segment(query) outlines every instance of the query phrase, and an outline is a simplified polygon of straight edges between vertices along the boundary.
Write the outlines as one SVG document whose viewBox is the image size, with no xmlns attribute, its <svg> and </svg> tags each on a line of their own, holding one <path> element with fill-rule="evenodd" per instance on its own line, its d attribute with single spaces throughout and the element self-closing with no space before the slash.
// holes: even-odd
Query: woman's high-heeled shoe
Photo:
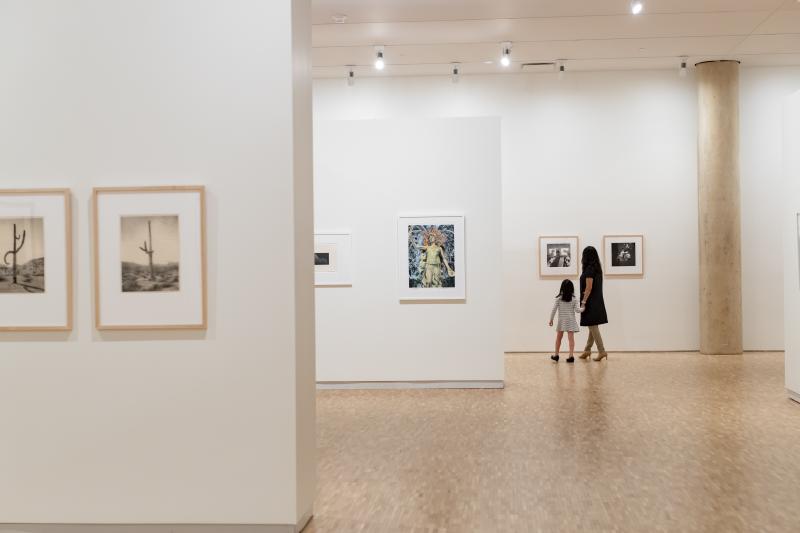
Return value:
<svg viewBox="0 0 800 533">
<path fill-rule="evenodd" d="M 604 359 L 607 359 L 608 355 L 607 353 L 599 353 L 592 359 L 595 361 L 600 361 Z"/>
<path fill-rule="evenodd" d="M 578 357 L 583 360 L 584 360 L 588 359 L 591 355 L 591 352 L 584 352 Z"/>
</svg>

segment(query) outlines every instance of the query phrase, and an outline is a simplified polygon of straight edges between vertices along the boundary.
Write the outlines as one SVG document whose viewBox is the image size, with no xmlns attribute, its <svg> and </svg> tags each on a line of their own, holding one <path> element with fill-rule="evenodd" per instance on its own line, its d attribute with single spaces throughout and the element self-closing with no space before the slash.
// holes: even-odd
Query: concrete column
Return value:
<svg viewBox="0 0 800 533">
<path fill-rule="evenodd" d="M 700 349 L 702 354 L 742 354 L 741 225 L 739 159 L 739 63 L 735 61 L 713 61 L 696 64 L 699 100 L 698 156 L 700 299 Z"/>
</svg>

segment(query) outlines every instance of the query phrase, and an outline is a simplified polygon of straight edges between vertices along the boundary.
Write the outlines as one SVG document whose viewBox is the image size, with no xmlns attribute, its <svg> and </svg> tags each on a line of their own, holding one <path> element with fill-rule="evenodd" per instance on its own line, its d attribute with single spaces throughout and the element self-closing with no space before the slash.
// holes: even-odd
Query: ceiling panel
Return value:
<svg viewBox="0 0 800 533">
<path fill-rule="evenodd" d="M 431 21 L 512 18 L 561 17 L 629 14 L 630 0 L 313 0 L 312 16 L 314 24 L 330 24 L 334 15 L 346 15 L 350 23 L 374 22 Z M 780 6 L 786 0 L 644 0 L 646 13 L 685 13 L 760 10 L 772 11 Z"/>
<path fill-rule="evenodd" d="M 754 35 L 749 37 L 736 48 L 735 52 L 745 54 L 793 53 L 800 52 L 800 34 L 781 34 L 779 35 Z"/>
<path fill-rule="evenodd" d="M 572 68 L 592 70 L 642 68 L 674 68 L 680 57 L 719 59 L 741 59 L 747 65 L 800 65 L 800 3 L 796 0 L 645 0 L 645 13 L 636 17 L 629 13 L 630 0 L 313 0 L 315 21 L 323 23 L 314 26 L 312 31 L 314 72 L 316 76 L 343 75 L 346 65 L 363 65 L 364 75 L 412 75 L 447 74 L 453 61 L 461 63 L 464 71 L 502 73 L 516 70 L 499 68 L 500 42 L 513 42 L 512 60 L 516 63 L 567 59 Z M 375 45 L 385 45 L 387 68 L 382 74 L 371 68 Z M 345 13 L 349 19 L 343 24 L 328 23 L 333 13 Z"/>
<path fill-rule="evenodd" d="M 800 9 L 792 10 L 781 10 L 776 12 L 766 21 L 758 27 L 755 33 L 760 34 L 765 34 L 796 33 L 800 32 Z M 800 8 L 800 3 L 792 0 L 792 4 Z"/>
<path fill-rule="evenodd" d="M 755 11 L 729 13 L 627 16 L 581 17 L 546 19 L 510 19 L 443 22 L 346 24 L 336 25 L 314 26 L 312 42 L 314 47 L 337 46 L 421 44 L 517 41 L 538 41 L 686 36 L 733 35 L 748 35 L 770 16 L 771 12 Z"/>
</svg>

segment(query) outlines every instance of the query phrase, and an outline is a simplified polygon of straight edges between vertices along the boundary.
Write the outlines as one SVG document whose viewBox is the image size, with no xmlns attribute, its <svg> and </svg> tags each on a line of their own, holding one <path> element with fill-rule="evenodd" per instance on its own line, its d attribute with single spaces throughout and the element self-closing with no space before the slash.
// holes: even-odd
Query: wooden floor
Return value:
<svg viewBox="0 0 800 533">
<path fill-rule="evenodd" d="M 800 532 L 800 405 L 788 400 L 783 387 L 783 355 L 758 353 L 741 356 L 713 357 L 690 354 L 612 354 L 609 361 L 552 364 L 544 355 L 510 355 L 506 356 L 507 389 L 496 391 L 323 391 L 318 396 L 319 492 L 309 533 L 336 532 L 508 532 L 551 531 Z"/>
</svg>

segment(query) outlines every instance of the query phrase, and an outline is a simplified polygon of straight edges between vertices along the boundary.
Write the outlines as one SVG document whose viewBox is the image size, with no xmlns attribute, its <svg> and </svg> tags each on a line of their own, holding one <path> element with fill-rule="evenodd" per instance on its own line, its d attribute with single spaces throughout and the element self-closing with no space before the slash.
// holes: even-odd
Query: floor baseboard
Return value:
<svg viewBox="0 0 800 533">
<path fill-rule="evenodd" d="M 503 389 L 505 385 L 503 380 L 492 380 L 488 381 L 376 381 L 354 382 L 317 382 L 317 390 L 366 390 L 385 389 L 389 390 L 400 389 Z"/>
<path fill-rule="evenodd" d="M 210 524 L 75 524 L 4 524 L 0 523 L 0 533 L 224 533 L 296 533 L 301 530 L 294 525 L 266 525 Z"/>
</svg>

